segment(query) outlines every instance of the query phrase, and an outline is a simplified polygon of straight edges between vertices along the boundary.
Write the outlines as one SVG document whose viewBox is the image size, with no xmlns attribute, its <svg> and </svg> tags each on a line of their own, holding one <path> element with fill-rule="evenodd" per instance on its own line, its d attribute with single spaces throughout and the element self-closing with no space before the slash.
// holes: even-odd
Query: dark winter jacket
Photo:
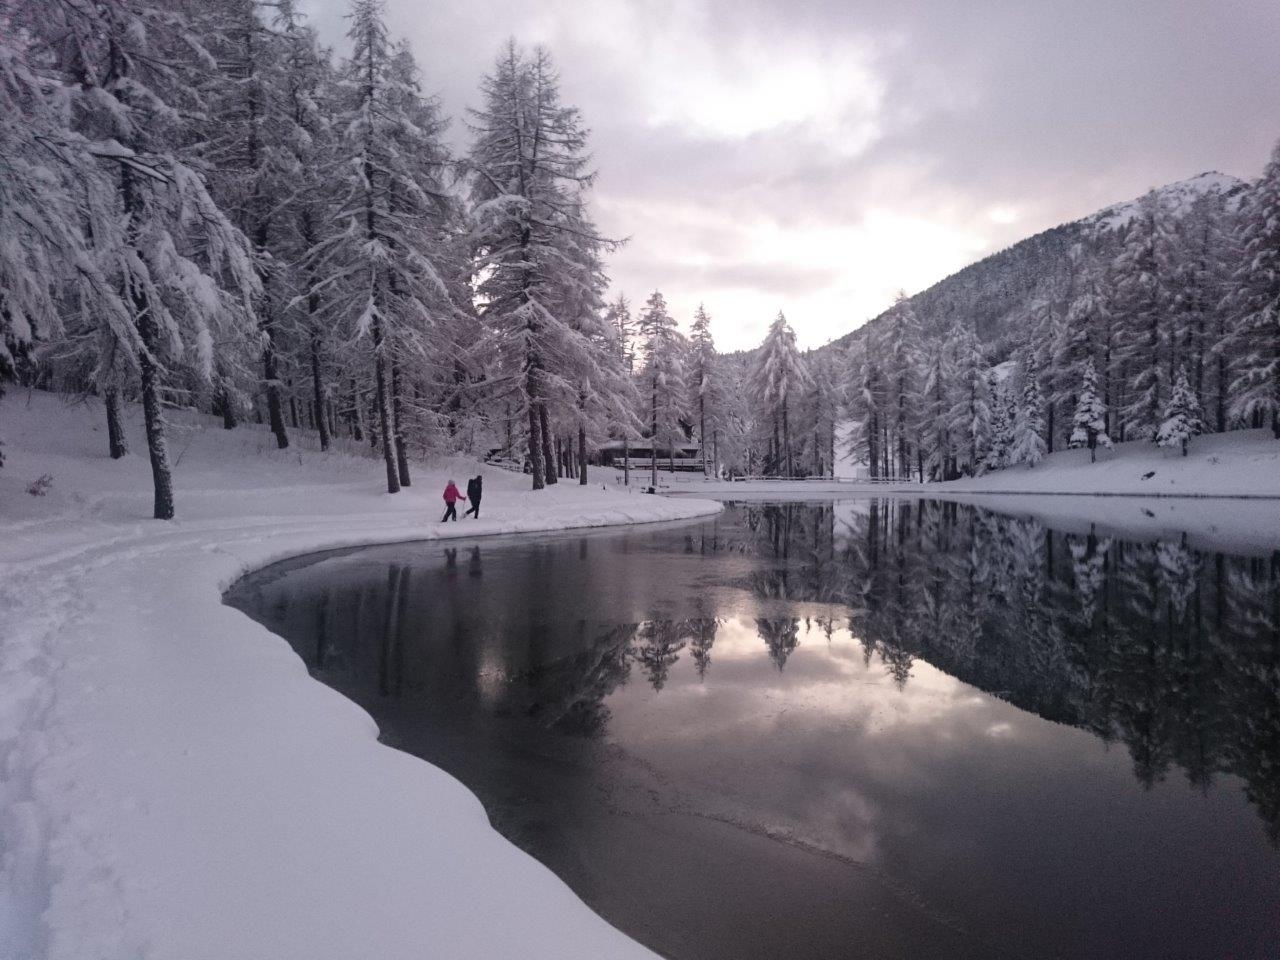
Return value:
<svg viewBox="0 0 1280 960">
<path fill-rule="evenodd" d="M 468 480 L 466 497 L 473 505 L 481 499 L 482 493 L 482 478 L 478 476 Z"/>
</svg>

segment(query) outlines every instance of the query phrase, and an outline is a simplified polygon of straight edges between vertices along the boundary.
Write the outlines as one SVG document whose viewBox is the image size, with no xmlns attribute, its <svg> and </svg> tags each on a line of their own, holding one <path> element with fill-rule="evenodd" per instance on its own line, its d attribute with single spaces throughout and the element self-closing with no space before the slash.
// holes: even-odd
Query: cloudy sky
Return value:
<svg viewBox="0 0 1280 960">
<path fill-rule="evenodd" d="M 387 0 L 390 28 L 412 42 L 427 90 L 440 96 L 460 145 L 465 143 L 464 112 L 504 38 L 549 45 L 561 70 L 564 97 L 584 112 L 599 173 L 594 208 L 603 230 L 630 241 L 611 263 L 615 287 L 637 303 L 660 288 L 682 324 L 705 301 L 721 350 L 751 346 L 781 308 L 807 347 L 852 330 L 888 305 L 897 289 L 916 292 L 971 261 L 1047 227 L 1207 169 L 1256 177 L 1280 131 L 1280 5 L 1273 0 L 790 0 Z M 325 39 L 342 50 L 344 0 L 302 0 Z"/>
</svg>

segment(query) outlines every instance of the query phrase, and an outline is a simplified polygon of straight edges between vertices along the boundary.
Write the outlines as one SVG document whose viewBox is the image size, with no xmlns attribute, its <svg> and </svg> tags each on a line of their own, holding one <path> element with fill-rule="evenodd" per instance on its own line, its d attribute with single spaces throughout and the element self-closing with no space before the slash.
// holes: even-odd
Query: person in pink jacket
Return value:
<svg viewBox="0 0 1280 960">
<path fill-rule="evenodd" d="M 441 522 L 446 522 L 451 519 L 457 521 L 456 503 L 464 498 L 463 494 L 459 491 L 453 479 L 450 479 L 443 493 L 443 498 L 447 506 L 444 516 Z"/>
</svg>

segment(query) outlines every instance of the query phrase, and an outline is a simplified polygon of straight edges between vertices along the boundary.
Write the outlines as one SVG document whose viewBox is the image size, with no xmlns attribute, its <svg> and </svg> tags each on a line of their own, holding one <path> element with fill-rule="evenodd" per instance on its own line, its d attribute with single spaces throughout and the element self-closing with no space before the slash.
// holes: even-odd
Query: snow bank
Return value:
<svg viewBox="0 0 1280 960">
<path fill-rule="evenodd" d="M 792 499 L 837 493 L 854 496 L 894 493 L 946 497 L 958 494 L 1035 494 L 1172 497 L 1280 498 L 1280 444 L 1267 429 L 1201 436 L 1192 440 L 1188 457 L 1141 440 L 1116 445 L 1112 450 L 1098 450 L 1098 462 L 1091 463 L 1087 449 L 1054 452 L 1033 468 L 1017 466 L 975 478 L 923 485 L 918 483 L 871 484 L 854 481 L 757 481 L 734 483 L 707 481 L 697 474 L 661 474 L 660 487 L 666 491 L 727 498 L 765 498 Z"/>
<path fill-rule="evenodd" d="M 493 832 L 479 803 L 460 783 L 426 763 L 378 744 L 375 724 L 362 710 L 312 679 L 286 642 L 221 602 L 219 590 L 250 569 L 289 555 L 354 544 L 534 531 L 696 517 L 720 509 L 708 501 L 654 497 L 565 483 L 536 495 L 526 489 L 528 479 L 459 461 L 415 472 L 413 487 L 392 498 L 380 492 L 381 464 L 351 452 L 322 455 L 304 449 L 274 450 L 270 433 L 253 426 L 226 433 L 192 418 L 172 431 L 179 520 L 151 521 L 149 477 L 137 414 L 127 424 L 134 454 L 119 462 L 108 460 L 101 410 L 69 409 L 55 396 L 10 394 L 0 411 L 8 464 L 0 473 L 0 763 L 0 956 L 8 958 L 255 958 L 626 958 L 652 955 L 598 918 L 551 873 Z M 479 468 L 486 474 L 483 520 L 438 525 L 446 471 L 460 481 Z M 25 488 L 44 474 L 53 478 L 46 496 L 30 496 Z"/>
</svg>

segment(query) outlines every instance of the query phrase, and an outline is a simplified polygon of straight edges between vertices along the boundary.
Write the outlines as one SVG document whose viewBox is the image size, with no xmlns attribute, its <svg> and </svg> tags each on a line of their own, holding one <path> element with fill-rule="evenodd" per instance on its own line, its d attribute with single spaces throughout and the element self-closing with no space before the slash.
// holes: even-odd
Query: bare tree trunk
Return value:
<svg viewBox="0 0 1280 960">
<path fill-rule="evenodd" d="M 401 395 L 401 380 L 398 360 L 392 359 L 391 364 L 392 418 L 392 431 L 399 482 L 402 487 L 411 486 L 406 447 L 402 431 L 403 402 Z"/>
<path fill-rule="evenodd" d="M 652 389 L 651 412 L 651 486 L 656 492 L 657 482 L 657 388 L 656 378 Z"/>
<path fill-rule="evenodd" d="M 629 462 L 629 438 L 624 429 L 623 444 L 623 456 L 624 462 L 623 466 L 624 482 L 624 486 L 629 486 L 630 465 Z"/>
<path fill-rule="evenodd" d="M 228 430 L 234 429 L 239 425 L 231 395 L 231 391 L 227 388 L 226 378 L 219 372 L 218 381 L 217 404 L 223 420 L 223 429 Z"/>
<path fill-rule="evenodd" d="M 378 427 L 382 442 L 383 457 L 386 470 L 388 493 L 397 493 L 400 489 L 399 477 L 394 447 L 388 391 L 386 362 L 383 352 L 384 339 L 381 318 L 375 316 L 372 327 L 375 358 L 375 402 L 378 409 Z"/>
<path fill-rule="evenodd" d="M 145 427 L 153 479 L 155 519 L 171 519 L 176 515 L 170 468 L 168 461 L 164 419 L 159 394 L 159 371 L 152 355 L 157 337 L 154 322 L 144 308 L 138 324 L 144 350 L 139 357 Z"/>
<path fill-rule="evenodd" d="M 553 455 L 552 436 L 549 426 L 549 416 L 547 412 L 545 401 L 539 404 L 538 414 L 540 423 L 546 484 L 553 485 L 558 482 L 556 463 Z"/>
<path fill-rule="evenodd" d="M 536 402 L 531 401 L 528 410 L 529 428 L 528 451 L 531 467 L 533 490 L 543 489 L 545 485 L 541 423 Z"/>
<path fill-rule="evenodd" d="M 323 379 L 323 370 L 320 339 L 314 330 L 310 339 L 310 357 L 313 386 L 313 401 L 316 411 L 316 424 L 319 436 L 320 451 L 328 451 L 330 444 L 330 425 L 327 421 Z"/>
<path fill-rule="evenodd" d="M 588 481 L 588 468 L 586 438 L 585 424 L 580 423 L 578 434 L 579 472 L 579 485 L 587 485 Z"/>
<path fill-rule="evenodd" d="M 264 375 L 269 420 L 271 429 L 276 438 L 278 449 L 287 449 L 289 442 L 283 416 L 279 378 L 278 357 L 275 350 L 274 339 L 270 326 L 263 326 L 266 334 L 263 353 Z"/>
<path fill-rule="evenodd" d="M 126 439 L 123 428 L 120 396 L 117 388 L 110 388 L 105 391 L 104 397 L 108 430 L 109 450 L 111 459 L 119 459 L 125 456 L 128 451 Z"/>
</svg>

